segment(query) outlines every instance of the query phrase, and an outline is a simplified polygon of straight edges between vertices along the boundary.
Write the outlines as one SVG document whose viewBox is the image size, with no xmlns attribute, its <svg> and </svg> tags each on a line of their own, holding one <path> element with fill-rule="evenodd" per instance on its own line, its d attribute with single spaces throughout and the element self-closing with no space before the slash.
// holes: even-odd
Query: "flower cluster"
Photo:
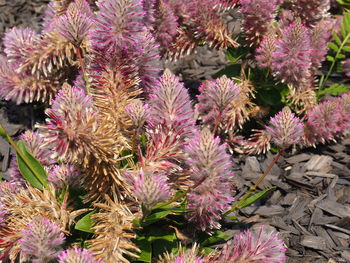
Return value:
<svg viewBox="0 0 350 263">
<path fill-rule="evenodd" d="M 61 248 L 65 240 L 63 233 L 61 233 L 59 226 L 47 219 L 41 217 L 35 219 L 29 223 L 27 229 L 22 230 L 22 236 L 19 242 L 21 246 L 21 251 L 28 259 L 32 259 L 32 262 L 38 263 L 42 263 L 47 262 L 57 257 L 58 253 L 62 248 Z"/>
<path fill-rule="evenodd" d="M 269 124 L 266 128 L 266 130 L 269 134 L 272 140 L 278 147 L 282 148 L 286 148 L 293 144 L 299 143 L 304 135 L 304 126 L 300 119 L 294 115 L 288 107 L 286 107 L 271 119 Z"/>
<path fill-rule="evenodd" d="M 232 163 L 229 156 L 226 152 L 226 144 L 220 145 L 220 139 L 215 137 L 208 129 L 204 129 L 201 133 L 191 140 L 185 150 L 188 156 L 188 163 L 191 168 L 191 172 L 190 177 L 194 184 L 193 189 L 188 196 L 188 208 L 194 211 L 188 214 L 189 221 L 195 223 L 197 227 L 204 231 L 212 229 L 216 229 L 220 227 L 219 221 L 221 217 L 219 214 L 230 208 L 230 204 L 233 200 L 230 188 L 230 180 L 233 175 L 231 171 Z"/>
</svg>

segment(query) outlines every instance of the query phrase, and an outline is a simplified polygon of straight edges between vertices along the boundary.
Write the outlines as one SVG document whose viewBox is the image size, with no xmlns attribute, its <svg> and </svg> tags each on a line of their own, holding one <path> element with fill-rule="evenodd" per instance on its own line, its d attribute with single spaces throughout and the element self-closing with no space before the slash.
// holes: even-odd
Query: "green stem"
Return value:
<svg viewBox="0 0 350 263">
<path fill-rule="evenodd" d="M 281 149 L 277 154 L 265 171 L 260 177 L 254 185 L 249 188 L 249 189 L 239 202 L 235 204 L 232 208 L 223 214 L 223 217 L 228 215 L 231 213 L 236 211 L 240 209 L 245 200 L 252 194 L 252 192 L 256 190 L 256 189 L 260 184 L 266 176 L 269 173 L 273 166 L 277 161 L 279 159 L 283 152 L 283 149 Z"/>
<path fill-rule="evenodd" d="M 319 90 L 322 90 L 326 82 L 327 82 L 329 77 L 332 72 L 336 62 L 338 56 L 342 50 L 344 46 L 347 42 L 350 37 L 350 34 L 347 34 L 347 35 L 341 44 L 334 58 L 334 60 L 331 65 L 330 69 L 328 71 L 326 76 L 323 80 L 323 81 L 320 85 Z"/>
<path fill-rule="evenodd" d="M 4 137 L 11 145 L 16 151 L 20 157 L 21 157 L 28 167 L 39 181 L 45 187 L 47 186 L 47 182 L 39 175 L 37 173 L 31 163 L 21 151 L 17 145 L 8 134 L 1 124 L 0 125 L 0 135 Z"/>
</svg>

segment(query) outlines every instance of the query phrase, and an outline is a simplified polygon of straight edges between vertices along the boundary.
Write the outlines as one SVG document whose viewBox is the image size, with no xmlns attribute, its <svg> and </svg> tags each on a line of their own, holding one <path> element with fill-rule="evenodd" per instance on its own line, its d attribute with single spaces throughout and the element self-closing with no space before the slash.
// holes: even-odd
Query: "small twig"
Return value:
<svg viewBox="0 0 350 263">
<path fill-rule="evenodd" d="M 239 202 L 236 204 L 229 210 L 223 214 L 223 216 L 227 216 L 227 215 L 240 209 L 245 200 L 250 196 L 252 192 L 256 190 L 256 189 L 260 184 L 266 176 L 269 173 L 273 166 L 277 161 L 279 159 L 283 152 L 283 150 L 280 150 L 265 171 L 260 177 L 254 185 L 249 188 L 249 189 Z"/>
</svg>

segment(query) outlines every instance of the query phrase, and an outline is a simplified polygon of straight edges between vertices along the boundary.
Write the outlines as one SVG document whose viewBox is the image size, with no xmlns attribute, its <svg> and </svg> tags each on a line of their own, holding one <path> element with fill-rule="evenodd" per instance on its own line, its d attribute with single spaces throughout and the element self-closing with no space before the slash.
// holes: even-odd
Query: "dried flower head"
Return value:
<svg viewBox="0 0 350 263">
<path fill-rule="evenodd" d="M 278 232 L 272 231 L 266 231 L 262 225 L 258 232 L 253 233 L 249 230 L 243 232 L 239 234 L 235 235 L 233 240 L 226 243 L 218 255 L 211 259 L 208 263 L 243 263 L 247 262 L 272 263 L 281 263 L 285 262 L 285 251 L 284 242 L 278 238 Z"/>
<path fill-rule="evenodd" d="M 258 45 L 262 38 L 268 31 L 273 22 L 277 12 L 279 1 L 275 0 L 240 0 L 241 7 L 241 11 L 243 15 L 244 19 L 243 26 L 244 30 L 247 40 L 251 46 L 254 45 Z"/>
<path fill-rule="evenodd" d="M 301 141 L 304 135 L 304 126 L 300 119 L 294 115 L 288 107 L 284 107 L 283 110 L 270 119 L 270 122 L 268 126 L 266 126 L 266 130 L 269 134 L 271 136 L 271 140 L 279 147 L 283 149 L 288 147 Z"/>
<path fill-rule="evenodd" d="M 93 256 L 87 249 L 74 248 L 72 249 L 65 250 L 59 253 L 58 258 L 58 263 L 97 263 L 101 261 L 96 261 Z"/>
<path fill-rule="evenodd" d="M 191 222 L 195 223 L 197 227 L 203 231 L 220 228 L 220 225 L 217 221 L 221 219 L 220 213 L 228 209 L 233 199 L 231 195 L 230 184 L 230 180 L 233 175 L 231 171 L 232 163 L 230 159 L 230 155 L 226 153 L 226 144 L 220 145 L 220 139 L 214 137 L 208 129 L 205 129 L 193 139 L 189 143 L 185 148 L 188 158 L 187 162 L 191 168 L 191 172 L 190 177 L 194 185 L 198 185 L 188 195 L 188 208 L 194 211 L 188 213 L 188 218 Z"/>
<path fill-rule="evenodd" d="M 242 141 L 243 151 L 249 154 L 254 154 L 254 155 L 263 153 L 264 155 L 271 147 L 270 143 L 271 139 L 271 135 L 265 130 L 257 130 L 253 129 L 252 131 L 256 133 L 251 135 L 248 141 Z"/>
<path fill-rule="evenodd" d="M 126 256 L 136 257 L 138 256 L 133 252 L 140 252 L 139 249 L 130 241 L 137 236 L 132 232 L 133 228 L 133 224 L 132 222 L 135 218 L 126 206 L 117 201 L 113 201 L 109 196 L 105 196 L 106 203 L 96 203 L 93 205 L 101 211 L 91 216 L 95 223 L 93 230 L 95 234 L 94 238 L 88 241 L 90 245 L 89 250 L 94 254 L 96 258 L 101 259 L 102 262 L 111 263 L 119 262 L 128 263 Z M 114 194 L 114 200 L 117 200 L 117 196 Z"/>
<path fill-rule="evenodd" d="M 311 66 L 311 58 L 310 54 L 311 50 L 311 44 L 308 29 L 298 21 L 295 21 L 284 29 L 282 32 L 282 37 L 276 41 L 276 48 L 272 55 L 272 65 L 273 75 L 282 81 L 292 85 L 297 88 L 304 89 L 310 86 L 311 78 L 310 68 Z"/>
<path fill-rule="evenodd" d="M 27 228 L 21 231 L 22 236 L 19 242 L 21 246 L 21 253 L 25 255 L 27 259 L 31 259 L 34 263 L 45 263 L 57 257 L 59 251 L 62 250 L 62 246 L 65 240 L 64 234 L 60 231 L 60 227 L 53 222 L 48 219 L 42 217 L 38 217 L 29 223 Z"/>
</svg>

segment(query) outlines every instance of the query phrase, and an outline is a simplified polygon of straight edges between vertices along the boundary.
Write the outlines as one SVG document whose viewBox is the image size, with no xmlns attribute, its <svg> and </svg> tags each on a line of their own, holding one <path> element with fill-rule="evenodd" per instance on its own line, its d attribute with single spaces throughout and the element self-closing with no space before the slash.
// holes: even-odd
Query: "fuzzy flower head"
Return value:
<svg viewBox="0 0 350 263">
<path fill-rule="evenodd" d="M 279 147 L 283 149 L 288 147 L 293 144 L 299 143 L 304 135 L 304 126 L 300 119 L 294 115 L 288 107 L 284 107 L 283 110 L 270 119 L 270 122 L 266 129 L 268 133 L 271 137 L 271 140 Z"/>
<path fill-rule="evenodd" d="M 92 11 L 89 6 L 86 0 L 76 0 L 75 2 L 71 3 L 65 13 L 58 18 L 57 26 L 59 33 L 76 46 L 79 46 L 84 39 L 85 39 L 93 25 L 93 21 L 89 15 L 92 16 Z"/>
<path fill-rule="evenodd" d="M 38 127 L 43 130 L 43 134 L 45 138 L 45 144 L 52 146 L 55 153 L 50 157 L 54 158 L 58 156 L 62 160 L 69 162 L 73 162 L 83 158 L 86 154 L 91 152 L 88 146 L 91 136 L 97 129 L 97 115 L 96 111 L 93 107 L 93 103 L 90 96 L 86 95 L 82 89 L 65 85 L 59 92 L 52 104 L 52 108 L 45 111 L 49 118 L 46 121 L 46 125 L 38 125 Z"/>
<path fill-rule="evenodd" d="M 62 165 L 55 165 L 49 170 L 48 181 L 52 183 L 56 189 L 62 189 L 67 186 L 73 187 L 74 188 L 79 187 L 81 183 L 80 172 L 74 165 L 64 164 L 60 164 Z"/>
<path fill-rule="evenodd" d="M 273 22 L 278 8 L 279 0 L 240 0 L 241 7 L 241 11 L 243 15 L 244 19 L 243 26 L 246 37 L 251 46 L 254 45 L 258 45 L 262 37 L 267 33 L 269 28 Z"/>
<path fill-rule="evenodd" d="M 127 181 L 131 187 L 131 191 L 136 198 L 149 210 L 155 205 L 159 202 L 165 201 L 170 198 L 171 193 L 169 184 L 167 183 L 167 179 L 168 179 L 166 175 L 162 173 L 157 173 L 159 174 L 148 172 L 144 172 L 141 170 L 136 173 L 126 173 L 125 177 Z"/>
<path fill-rule="evenodd" d="M 27 229 L 22 230 L 22 236 L 19 242 L 21 246 L 21 252 L 29 258 L 31 258 L 33 263 L 45 263 L 57 257 L 59 251 L 60 251 L 65 239 L 64 235 L 61 232 L 59 226 L 55 223 L 45 218 L 41 217 L 38 217 L 29 223 Z"/>
<path fill-rule="evenodd" d="M 188 218 L 191 222 L 195 223 L 197 227 L 203 231 L 220 228 L 218 221 L 222 218 L 219 214 L 230 208 L 230 204 L 233 200 L 232 196 L 232 190 L 230 190 L 230 180 L 233 174 L 231 173 L 232 163 L 230 159 L 230 155 L 226 153 L 226 144 L 220 145 L 220 139 L 214 137 L 208 129 L 205 129 L 193 139 L 189 143 L 184 149 L 188 155 L 188 164 L 192 169 L 190 177 L 195 185 L 198 184 L 188 195 L 188 208 L 194 211 L 188 214 Z"/>
<path fill-rule="evenodd" d="M 5 34 L 4 41 L 3 39 L 5 48 L 4 51 L 6 54 L 9 62 L 17 64 L 24 62 L 29 53 L 34 51 L 33 45 L 38 36 L 33 29 L 27 28 L 17 28 L 15 27 Z"/>
<path fill-rule="evenodd" d="M 311 46 L 309 32 L 307 28 L 298 21 L 296 21 L 285 28 L 282 32 L 282 37 L 276 41 L 276 45 L 275 50 L 272 54 L 272 65 L 271 65 L 274 76 L 282 81 L 292 85 L 297 88 L 304 89 L 310 85 L 311 77 L 310 69 L 311 65 Z"/>
<path fill-rule="evenodd" d="M 154 35 L 157 41 L 160 45 L 161 50 L 163 54 L 164 54 L 174 41 L 176 35 L 178 34 L 177 29 L 179 25 L 178 22 L 178 17 L 176 16 L 172 7 L 168 0 L 160 0 L 158 4 L 157 13 L 156 11 L 155 18 L 156 22 L 154 24 Z"/>
<path fill-rule="evenodd" d="M 198 247 L 196 244 L 190 249 L 185 250 L 187 251 L 182 251 L 179 256 L 176 257 L 173 262 L 176 263 L 204 263 L 204 260 L 200 257 L 198 255 Z"/>
<path fill-rule="evenodd" d="M 87 249 L 73 248 L 75 249 L 70 249 L 62 251 L 58 256 L 58 263 L 96 263 L 101 262 L 100 260 L 96 261 L 94 258 L 92 253 L 90 253 Z"/>
<path fill-rule="evenodd" d="M 122 1 L 109 0 L 103 1 L 101 0 L 96 3 L 99 9 L 99 10 L 96 14 L 96 29 L 92 32 L 91 37 L 93 48 L 94 50 L 98 50 L 111 55 L 115 54 L 123 50 L 133 47 L 138 43 L 137 36 L 144 28 L 142 22 L 144 14 L 142 5 L 142 1 L 130 0 L 120 0 Z"/>
<path fill-rule="evenodd" d="M 150 99 L 148 103 L 150 106 L 150 116 L 147 121 L 152 127 L 156 127 L 159 125 L 164 125 L 173 129 L 182 131 L 185 135 L 192 134 L 192 128 L 195 123 L 194 117 L 194 112 L 192 108 L 190 99 L 187 90 L 177 77 L 168 70 L 165 70 L 161 78 L 159 79 L 149 95 Z"/>
<path fill-rule="evenodd" d="M 285 251 L 284 242 L 278 238 L 278 232 L 272 231 L 266 231 L 262 225 L 258 232 L 252 232 L 248 230 L 239 234 L 235 235 L 233 241 L 230 241 L 225 245 L 217 256 L 209 261 L 211 263 L 229 263 L 227 262 L 242 263 L 248 262 L 255 263 L 281 263 L 285 262 Z"/>
<path fill-rule="evenodd" d="M 292 1 L 292 9 L 295 13 L 297 17 L 300 17 L 303 24 L 312 25 L 314 22 L 326 17 L 330 14 L 328 12 L 330 8 L 330 0 L 298 0 L 296 1 Z"/>
<path fill-rule="evenodd" d="M 148 104 L 144 104 L 141 100 L 137 99 L 132 103 L 126 106 L 125 110 L 128 115 L 132 121 L 134 125 L 138 128 L 141 128 L 148 117 L 149 115 L 149 106 Z"/>
<path fill-rule="evenodd" d="M 272 55 L 275 50 L 275 46 L 276 38 L 273 34 L 266 34 L 268 35 L 264 36 L 260 44 L 259 48 L 256 49 L 256 59 L 258 66 L 270 69 L 272 64 Z"/>
<path fill-rule="evenodd" d="M 200 118 L 205 124 L 209 124 L 214 125 L 219 122 L 225 119 L 228 112 L 230 110 L 231 104 L 237 97 L 239 94 L 239 87 L 230 79 L 225 76 L 222 77 L 214 81 L 206 81 L 198 88 L 201 93 L 198 97 L 198 104 L 196 105 L 196 109 L 199 114 Z"/>
<path fill-rule="evenodd" d="M 350 100 L 349 94 L 344 94 L 343 96 L 335 98 L 335 99 L 322 102 L 307 113 L 307 120 L 305 128 L 305 133 L 306 143 L 309 145 L 314 145 L 318 142 L 325 143 L 325 142 L 334 141 L 338 137 L 347 132 L 350 128 Z"/>
</svg>

